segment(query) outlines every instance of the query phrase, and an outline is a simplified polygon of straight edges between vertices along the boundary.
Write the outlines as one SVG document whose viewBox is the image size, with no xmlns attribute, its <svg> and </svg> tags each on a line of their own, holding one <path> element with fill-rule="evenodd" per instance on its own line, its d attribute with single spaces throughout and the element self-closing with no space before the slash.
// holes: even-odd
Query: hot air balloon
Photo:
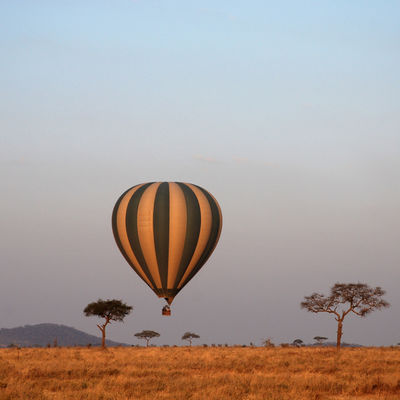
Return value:
<svg viewBox="0 0 400 400">
<path fill-rule="evenodd" d="M 207 261 L 217 244 L 222 229 L 222 216 L 220 208 L 214 197 L 204 189 L 194 184 L 175 182 L 151 182 L 134 186 L 123 193 L 115 204 L 112 216 L 112 228 L 117 245 L 128 263 L 140 277 L 155 293 L 159 297 L 165 298 L 168 304 L 163 309 L 163 315 L 170 315 L 170 306 L 174 298 L 202 267 Z"/>
</svg>

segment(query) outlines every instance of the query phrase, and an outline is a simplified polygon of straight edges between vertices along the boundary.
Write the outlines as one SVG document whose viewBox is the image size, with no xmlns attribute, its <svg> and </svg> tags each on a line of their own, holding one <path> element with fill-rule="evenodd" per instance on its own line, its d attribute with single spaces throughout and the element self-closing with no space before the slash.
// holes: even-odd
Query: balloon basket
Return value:
<svg viewBox="0 0 400 400">
<path fill-rule="evenodd" d="M 163 307 L 162 311 L 162 315 L 165 316 L 170 316 L 171 314 L 171 310 L 168 306 L 164 306 L 166 307 Z"/>
</svg>

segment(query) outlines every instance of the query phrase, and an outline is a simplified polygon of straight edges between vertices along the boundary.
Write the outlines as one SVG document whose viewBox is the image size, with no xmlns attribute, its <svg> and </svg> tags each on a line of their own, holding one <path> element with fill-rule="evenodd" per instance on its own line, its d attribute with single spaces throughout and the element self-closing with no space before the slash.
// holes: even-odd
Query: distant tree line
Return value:
<svg viewBox="0 0 400 400">
<path fill-rule="evenodd" d="M 389 303 L 381 297 L 385 296 L 385 291 L 379 286 L 374 288 L 364 283 L 336 283 L 330 290 L 330 294 L 326 295 L 315 292 L 309 296 L 305 296 L 304 300 L 301 303 L 301 307 L 312 313 L 327 313 L 333 315 L 337 323 L 336 346 L 338 351 L 341 346 L 341 340 L 343 333 L 343 322 L 346 316 L 351 313 L 360 317 L 364 317 L 374 311 L 389 307 Z M 105 300 L 100 299 L 95 302 L 89 303 L 85 308 L 83 313 L 87 316 L 96 316 L 103 319 L 103 324 L 96 324 L 102 334 L 102 348 L 106 347 L 106 327 L 113 321 L 123 322 L 124 318 L 129 315 L 133 308 L 122 302 L 122 300 L 111 299 Z M 150 330 L 144 330 L 133 335 L 140 340 L 145 340 L 147 348 L 153 338 L 160 337 L 160 333 Z M 181 338 L 191 346 L 194 339 L 201 338 L 198 334 L 191 332 L 185 332 Z M 295 339 L 291 344 L 282 342 L 281 347 L 302 347 L 305 345 L 302 339 Z M 314 336 L 315 345 L 322 346 L 328 338 L 324 336 Z M 265 347 L 274 347 L 271 337 L 261 341 Z M 253 342 L 249 346 L 254 347 Z M 54 345 L 56 348 L 57 344 L 55 341 Z"/>
</svg>

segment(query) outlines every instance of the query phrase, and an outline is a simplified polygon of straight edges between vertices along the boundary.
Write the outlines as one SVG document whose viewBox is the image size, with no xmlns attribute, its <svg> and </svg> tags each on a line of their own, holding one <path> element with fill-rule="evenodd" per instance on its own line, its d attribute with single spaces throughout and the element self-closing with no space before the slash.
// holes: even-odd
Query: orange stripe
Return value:
<svg viewBox="0 0 400 400">
<path fill-rule="evenodd" d="M 183 276 L 178 285 L 178 289 L 182 286 L 188 276 L 196 265 L 202 254 L 207 244 L 210 235 L 212 224 L 212 214 L 210 205 L 206 197 L 202 192 L 202 191 L 195 186 L 191 184 L 186 184 L 194 193 L 199 203 L 201 216 L 201 220 L 200 231 L 198 240 L 197 245 L 191 260 Z"/>
<path fill-rule="evenodd" d="M 117 230 L 120 241 L 123 248 L 131 263 L 133 264 L 141 278 L 145 280 L 148 285 L 153 289 L 153 286 L 141 267 L 136 258 L 131 247 L 128 237 L 127 233 L 126 224 L 126 217 L 127 209 L 129 202 L 134 194 L 144 184 L 141 184 L 133 188 L 127 192 L 121 201 L 118 208 L 116 217 L 117 223 Z"/>
<path fill-rule="evenodd" d="M 155 196 L 158 188 L 161 183 L 157 182 L 150 185 L 143 193 L 138 206 L 137 222 L 139 242 L 147 265 L 151 275 L 158 289 L 162 288 L 156 253 L 154 239 L 154 228 L 153 224 Z"/>
<path fill-rule="evenodd" d="M 167 289 L 173 289 L 183 252 L 185 241 L 187 222 L 187 215 L 185 198 L 182 190 L 176 183 L 170 182 L 169 185 L 170 203 L 169 218 L 170 223 L 169 228 L 169 247 L 168 270 L 168 274 Z"/>
</svg>

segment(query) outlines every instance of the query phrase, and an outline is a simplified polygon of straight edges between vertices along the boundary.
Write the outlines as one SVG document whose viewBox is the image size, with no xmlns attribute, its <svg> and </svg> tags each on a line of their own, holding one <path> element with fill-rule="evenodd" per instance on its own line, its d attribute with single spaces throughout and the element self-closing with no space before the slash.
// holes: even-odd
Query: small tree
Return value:
<svg viewBox="0 0 400 400">
<path fill-rule="evenodd" d="M 139 339 L 143 339 L 146 340 L 146 347 L 150 346 L 149 345 L 150 340 L 155 337 L 159 337 L 160 335 L 160 334 L 154 331 L 148 330 L 144 330 L 141 332 L 139 332 L 133 335 Z"/>
<path fill-rule="evenodd" d="M 189 332 L 185 332 L 181 339 L 184 340 L 188 341 L 190 345 L 190 348 L 192 345 L 192 340 L 195 339 L 200 338 L 200 336 L 194 333 Z"/>
<path fill-rule="evenodd" d="M 295 339 L 292 343 L 292 345 L 296 347 L 300 347 L 303 346 L 303 341 L 300 339 Z"/>
<path fill-rule="evenodd" d="M 363 317 L 375 310 L 378 310 L 389 306 L 389 303 L 381 298 L 386 292 L 379 287 L 371 288 L 367 284 L 359 283 L 336 283 L 331 289 L 329 297 L 318 293 L 314 293 L 310 296 L 306 296 L 300 306 L 310 312 L 317 313 L 325 312 L 334 315 L 338 323 L 337 334 L 337 350 L 341 349 L 340 348 L 343 331 L 343 319 L 350 313 Z"/>
<path fill-rule="evenodd" d="M 266 347 L 273 348 L 271 347 L 275 347 L 275 345 L 272 341 L 272 338 L 268 337 L 268 338 L 262 340 L 262 344 Z"/>
<path fill-rule="evenodd" d="M 313 339 L 317 342 L 317 344 L 322 346 L 324 341 L 328 339 L 327 337 L 317 336 L 316 335 Z"/>
<path fill-rule="evenodd" d="M 93 302 L 87 305 L 84 310 L 84 314 L 87 316 L 96 316 L 100 318 L 104 318 L 105 320 L 103 324 L 97 324 L 97 326 L 100 330 L 102 334 L 102 348 L 105 349 L 106 331 L 106 326 L 112 322 L 110 321 L 119 321 L 123 322 L 124 318 L 130 313 L 133 307 L 127 305 L 120 300 L 111 299 L 104 300 L 100 299 L 96 302 Z"/>
</svg>

